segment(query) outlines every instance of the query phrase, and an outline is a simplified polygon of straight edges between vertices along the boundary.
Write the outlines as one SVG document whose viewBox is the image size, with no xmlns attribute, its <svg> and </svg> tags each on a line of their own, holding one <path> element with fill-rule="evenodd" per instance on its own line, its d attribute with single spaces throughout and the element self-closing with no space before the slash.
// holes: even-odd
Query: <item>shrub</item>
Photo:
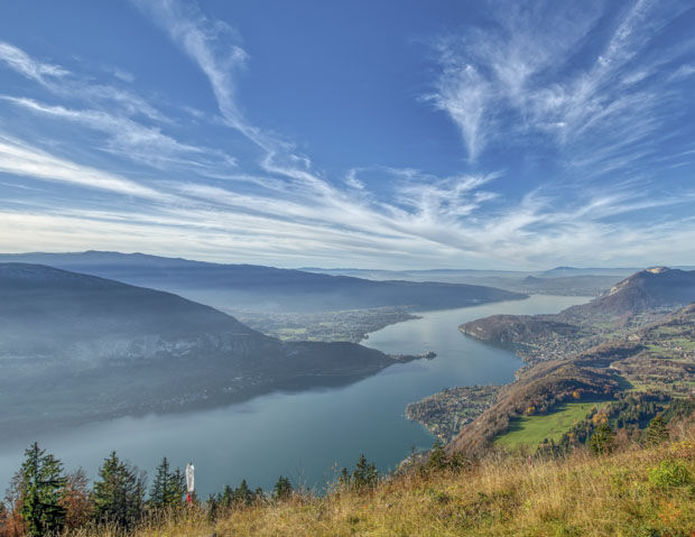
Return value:
<svg viewBox="0 0 695 537">
<path fill-rule="evenodd" d="M 693 483 L 693 478 L 690 471 L 684 463 L 680 461 L 663 460 L 658 466 L 654 467 L 649 470 L 649 483 L 656 487 L 663 489 L 691 484 Z"/>
</svg>

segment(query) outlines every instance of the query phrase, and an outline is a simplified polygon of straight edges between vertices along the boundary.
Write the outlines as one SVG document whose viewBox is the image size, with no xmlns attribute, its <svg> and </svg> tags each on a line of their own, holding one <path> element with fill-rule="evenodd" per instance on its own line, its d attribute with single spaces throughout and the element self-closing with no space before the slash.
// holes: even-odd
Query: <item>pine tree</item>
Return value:
<svg viewBox="0 0 695 537">
<path fill-rule="evenodd" d="M 432 448 L 430 451 L 427 463 L 427 468 L 433 470 L 439 470 L 443 469 L 447 467 L 447 458 L 445 450 L 443 444 L 438 438 L 434 443 Z"/>
<path fill-rule="evenodd" d="M 60 503 L 61 497 L 66 481 L 63 471 L 63 464 L 52 455 L 47 453 L 39 447 L 38 443 L 33 443 L 25 452 L 25 459 L 17 475 L 17 482 L 21 505 L 20 511 L 30 536 L 39 537 L 49 534 L 56 534 L 61 532 L 65 522 L 65 509 Z"/>
<path fill-rule="evenodd" d="M 666 422 L 661 415 L 657 415 L 651 420 L 648 428 L 647 429 L 647 441 L 649 444 L 656 445 L 661 443 L 669 439 L 669 432 L 666 426 Z"/>
<path fill-rule="evenodd" d="M 156 509 L 171 508 L 180 505 L 182 498 L 186 491 L 185 484 L 185 477 L 180 468 L 176 468 L 172 473 L 168 460 L 165 456 L 157 468 L 150 492 L 149 504 Z"/>
<path fill-rule="evenodd" d="M 242 504 L 249 505 L 254 502 L 254 495 L 253 491 L 249 488 L 245 479 L 243 479 L 240 484 L 238 488 L 234 492 L 234 497 L 235 501 Z"/>
<path fill-rule="evenodd" d="M 378 482 L 379 476 L 374 463 L 369 463 L 364 454 L 361 454 L 355 466 L 355 469 L 352 474 L 352 486 L 358 490 L 371 489 L 375 487 Z"/>
<path fill-rule="evenodd" d="M 608 454 L 612 452 L 615 446 L 615 433 L 607 422 L 602 422 L 595 429 L 590 439 L 590 446 L 593 452 L 598 455 Z"/>
<path fill-rule="evenodd" d="M 112 452 L 110 456 L 106 458 L 99 472 L 99 480 L 95 482 L 93 495 L 95 506 L 95 514 L 98 521 L 113 523 L 125 528 L 129 528 L 139 520 L 143 512 L 143 503 L 145 487 L 145 478 L 136 468 L 127 463 L 123 462 L 117 457 L 116 452 Z"/>
<path fill-rule="evenodd" d="M 289 478 L 285 477 L 281 475 L 278 479 L 273 489 L 273 496 L 275 499 L 282 500 L 287 499 L 291 496 L 293 492 L 293 488 Z"/>
</svg>

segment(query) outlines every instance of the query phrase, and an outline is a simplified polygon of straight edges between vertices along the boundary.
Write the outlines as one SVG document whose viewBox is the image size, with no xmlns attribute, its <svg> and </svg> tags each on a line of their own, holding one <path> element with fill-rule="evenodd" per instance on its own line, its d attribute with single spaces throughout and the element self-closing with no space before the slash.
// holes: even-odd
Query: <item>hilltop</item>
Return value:
<svg viewBox="0 0 695 537">
<path fill-rule="evenodd" d="M 39 265 L 9 263 L 0 265 L 0 366 L 4 372 L 0 379 L 1 429 L 26 432 L 38 427 L 52 427 L 122 415 L 174 411 L 241 400 L 270 391 L 345 384 L 372 374 L 390 365 L 414 357 L 391 357 L 373 349 L 350 343 L 285 343 L 251 329 L 227 314 L 172 294 Z"/>
</svg>

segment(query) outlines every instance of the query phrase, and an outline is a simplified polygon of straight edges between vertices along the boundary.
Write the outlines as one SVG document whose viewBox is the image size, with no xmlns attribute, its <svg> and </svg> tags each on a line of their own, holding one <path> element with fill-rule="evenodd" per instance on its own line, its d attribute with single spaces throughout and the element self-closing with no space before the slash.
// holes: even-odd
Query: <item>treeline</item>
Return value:
<svg viewBox="0 0 695 537">
<path fill-rule="evenodd" d="M 61 534 L 66 531 L 107 526 L 127 532 L 142 524 L 156 522 L 166 517 L 186 515 L 188 508 L 185 474 L 179 467 L 173 468 L 165 456 L 157 467 L 151 484 L 148 489 L 146 473 L 128 462 L 121 460 L 114 451 L 105 459 L 91 488 L 83 468 L 67 474 L 61 461 L 34 443 L 25 450 L 24 462 L 13 477 L 0 506 L 0 537 L 42 537 Z M 270 492 L 266 492 L 261 488 L 252 489 L 244 478 L 237 487 L 227 486 L 220 492 L 200 502 L 193 493 L 191 500 L 198 512 L 202 510 L 211 522 L 225 515 L 232 509 L 263 503 L 267 504 L 286 501 L 299 494 L 288 477 L 281 475 Z M 361 492 L 373 489 L 382 478 L 374 465 L 362 453 L 352 471 L 344 467 L 338 476 L 337 485 L 341 489 Z"/>
<path fill-rule="evenodd" d="M 566 453 L 579 445 L 587 445 L 592 451 L 600 453 L 613 451 L 617 445 L 633 443 L 650 444 L 659 443 L 669 438 L 667 425 L 672 422 L 681 420 L 695 413 L 695 399 L 673 399 L 669 394 L 657 392 L 619 394 L 617 399 L 602 407 L 594 407 L 585 418 L 572 426 L 557 442 L 547 439 L 537 448 L 540 453 L 558 455 Z"/>
<path fill-rule="evenodd" d="M 61 461 L 35 443 L 26 449 L 23 463 L 13 477 L 0 506 L 0 537 L 40 537 L 60 534 L 67 530 L 106 525 L 128 530 L 146 520 L 186 511 L 186 491 L 185 473 L 179 468 L 172 468 L 167 458 L 163 458 L 155 471 L 151 486 L 147 487 L 147 474 L 128 462 L 121 460 L 114 451 L 106 458 L 98 472 L 98 477 L 91 487 L 85 472 L 81 468 L 67 474 Z M 202 504 L 193 497 L 192 502 L 207 510 L 208 516 L 213 519 L 226 510 L 241 504 L 247 505 L 257 501 L 281 501 L 290 497 L 294 490 L 289 478 L 280 476 L 272 491 L 268 495 L 260 488 L 251 491 L 244 479 L 237 488 L 227 486 L 220 494 L 212 495 Z"/>
</svg>

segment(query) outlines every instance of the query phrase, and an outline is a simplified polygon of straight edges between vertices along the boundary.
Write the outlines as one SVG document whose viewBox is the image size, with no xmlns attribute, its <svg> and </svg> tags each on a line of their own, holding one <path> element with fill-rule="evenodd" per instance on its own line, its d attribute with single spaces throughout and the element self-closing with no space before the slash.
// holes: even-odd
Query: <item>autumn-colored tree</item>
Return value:
<svg viewBox="0 0 695 537">
<path fill-rule="evenodd" d="M 2 507 L 0 510 L 0 537 L 22 537 L 26 535 L 26 526 L 21 515 L 21 503 L 17 501 L 10 506 L 0 503 Z"/>
<path fill-rule="evenodd" d="M 94 511 L 94 503 L 91 497 L 90 492 L 88 479 L 84 470 L 80 468 L 66 476 L 66 483 L 60 503 L 65 509 L 66 513 L 65 522 L 67 527 L 73 529 L 78 528 L 84 525 L 92 518 Z"/>
</svg>

